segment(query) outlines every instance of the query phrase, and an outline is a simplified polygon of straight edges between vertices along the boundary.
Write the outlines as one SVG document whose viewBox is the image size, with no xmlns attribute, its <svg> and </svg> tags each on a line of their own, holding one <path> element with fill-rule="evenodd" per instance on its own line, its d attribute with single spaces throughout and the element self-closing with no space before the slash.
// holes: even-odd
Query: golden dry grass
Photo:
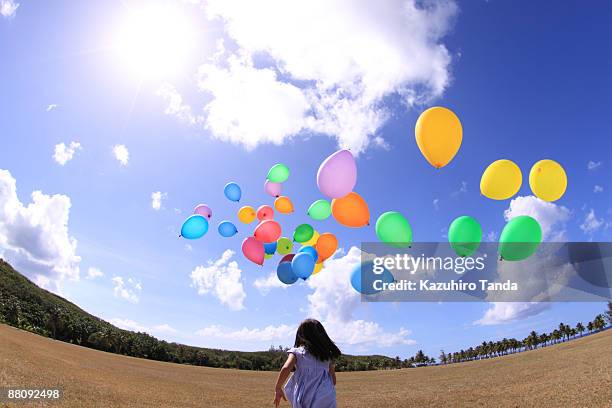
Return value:
<svg viewBox="0 0 612 408">
<path fill-rule="evenodd" d="M 338 377 L 338 407 L 424 407 L 435 406 L 462 407 L 612 407 L 612 330 L 592 336 L 534 351 L 493 359 L 438 367 L 370 372 L 340 373 Z M 276 373 L 230 370 L 188 366 L 144 360 L 101 352 L 48 339 L 0 324 L 0 385 L 26 387 L 59 386 L 65 390 L 62 402 L 53 406 L 78 407 L 256 407 L 270 406 Z"/>
</svg>

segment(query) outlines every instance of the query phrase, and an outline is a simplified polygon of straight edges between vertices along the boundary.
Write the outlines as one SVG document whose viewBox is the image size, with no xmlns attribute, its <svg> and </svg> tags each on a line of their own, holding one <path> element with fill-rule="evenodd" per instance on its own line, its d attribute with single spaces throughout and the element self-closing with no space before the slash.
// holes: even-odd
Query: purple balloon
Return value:
<svg viewBox="0 0 612 408">
<path fill-rule="evenodd" d="M 278 197 L 281 195 L 282 191 L 282 184 L 280 183 L 271 182 L 268 180 L 266 180 L 264 186 L 265 192 L 274 197 Z"/>
<path fill-rule="evenodd" d="M 317 177 L 317 184 L 320 191 L 329 198 L 335 199 L 344 197 L 352 191 L 357 181 L 357 170 L 355 160 L 352 154 L 349 150 L 339 150 L 331 155 L 323 161 L 318 170 Z"/>
<path fill-rule="evenodd" d="M 212 215 L 212 210 L 207 205 L 203 204 L 200 204 L 196 206 L 194 210 L 194 214 L 198 214 L 203 216 L 208 219 L 211 219 Z"/>
</svg>

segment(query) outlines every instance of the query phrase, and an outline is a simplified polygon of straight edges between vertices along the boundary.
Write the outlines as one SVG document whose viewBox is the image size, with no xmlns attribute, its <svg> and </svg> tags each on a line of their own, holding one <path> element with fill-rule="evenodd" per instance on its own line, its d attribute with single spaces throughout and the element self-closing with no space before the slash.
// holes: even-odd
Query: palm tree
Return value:
<svg viewBox="0 0 612 408">
<path fill-rule="evenodd" d="M 593 322 L 589 322 L 588 321 L 587 328 L 590 334 L 594 329 L 594 327 Z"/>
<path fill-rule="evenodd" d="M 447 364 L 447 357 L 445 352 L 444 351 L 443 349 L 442 351 L 441 349 L 439 359 L 440 357 L 440 363 L 443 364 Z"/>
<path fill-rule="evenodd" d="M 604 328 L 605 326 L 605 322 L 604 317 L 602 314 L 598 314 L 593 322 L 594 328 L 598 331 Z"/>
<path fill-rule="evenodd" d="M 608 325 L 612 325 L 612 303 L 610 300 L 607 304 L 607 306 L 608 310 L 605 313 L 605 317 L 608 323 Z"/>
<path fill-rule="evenodd" d="M 576 326 L 576 330 L 579 332 L 581 337 L 582 337 L 582 334 L 585 330 L 585 328 L 581 322 L 578 322 Z"/>
</svg>

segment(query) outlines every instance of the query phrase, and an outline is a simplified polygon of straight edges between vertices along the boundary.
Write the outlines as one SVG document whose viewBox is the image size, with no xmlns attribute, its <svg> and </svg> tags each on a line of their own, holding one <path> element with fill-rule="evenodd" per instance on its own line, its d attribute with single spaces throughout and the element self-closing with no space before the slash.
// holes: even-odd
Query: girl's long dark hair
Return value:
<svg viewBox="0 0 612 408">
<path fill-rule="evenodd" d="M 303 347 L 316 358 L 321 361 L 335 360 L 342 354 L 336 344 L 331 340 L 322 324 L 318 320 L 312 319 L 305 319 L 300 325 L 297 330 L 294 347 Z"/>
</svg>

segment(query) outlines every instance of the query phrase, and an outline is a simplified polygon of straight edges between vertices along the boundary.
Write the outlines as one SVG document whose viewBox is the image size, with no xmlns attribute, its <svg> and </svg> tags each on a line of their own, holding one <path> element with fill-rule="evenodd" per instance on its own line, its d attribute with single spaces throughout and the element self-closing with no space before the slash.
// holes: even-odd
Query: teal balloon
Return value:
<svg viewBox="0 0 612 408">
<path fill-rule="evenodd" d="M 538 248 L 542 240 L 542 232 L 541 227 L 535 219 L 529 216 L 517 216 L 509 221 L 504 228 L 500 236 L 499 243 L 499 254 L 503 260 L 512 261 L 519 261 L 529 258 Z"/>
<path fill-rule="evenodd" d="M 271 182 L 277 183 L 281 183 L 285 182 L 288 178 L 290 174 L 288 167 L 283 164 L 278 163 L 271 167 L 267 175 L 267 179 Z"/>
<path fill-rule="evenodd" d="M 313 246 L 308 245 L 301 248 L 300 249 L 298 252 L 299 253 L 306 253 L 311 255 L 316 263 L 318 259 L 318 254 L 316 250 Z"/>
<path fill-rule="evenodd" d="M 208 222 L 204 216 L 195 214 L 187 218 L 184 222 L 181 228 L 181 237 L 188 239 L 199 239 L 207 233 L 209 226 Z"/>
<path fill-rule="evenodd" d="M 319 199 L 311 204 L 308 209 L 307 214 L 314 220 L 320 221 L 329 218 L 332 213 L 331 205 L 330 202 L 324 199 Z"/>
<path fill-rule="evenodd" d="M 280 262 L 277 268 L 277 276 L 280 281 L 285 284 L 289 285 L 295 283 L 299 278 L 293 271 L 291 262 Z"/>
<path fill-rule="evenodd" d="M 230 200 L 238 203 L 241 197 L 241 189 L 239 185 L 234 182 L 230 182 L 225 185 L 224 190 L 224 195 Z"/>
<path fill-rule="evenodd" d="M 231 222 L 226 220 L 221 222 L 220 222 L 218 226 L 218 231 L 221 236 L 225 237 L 229 237 L 234 236 L 238 232 L 236 226 Z"/>
<path fill-rule="evenodd" d="M 380 241 L 396 247 L 409 247 L 411 244 L 413 239 L 411 226 L 407 219 L 400 213 L 395 211 L 394 211 L 388 211 L 379 216 L 375 228 L 377 236 Z"/>
<path fill-rule="evenodd" d="M 465 257 L 472 255 L 478 248 L 482 240 L 482 229 L 477 220 L 469 216 L 460 216 L 453 221 L 450 226 L 448 232 L 448 239 L 453 249 L 458 256 Z"/>
<path fill-rule="evenodd" d="M 291 262 L 292 269 L 296 276 L 305 280 L 311 275 L 314 270 L 315 265 L 315 261 L 311 255 L 307 253 L 303 252 L 301 253 L 297 253 L 293 258 Z"/>
<path fill-rule="evenodd" d="M 380 280 L 383 283 L 391 283 L 395 280 L 393 275 L 384 267 L 380 274 L 374 272 L 374 265 L 373 261 L 367 261 L 362 263 L 361 263 L 354 268 L 351 274 L 350 281 L 352 287 L 358 292 L 364 295 L 373 295 L 381 291 L 375 287 L 379 284 L 375 283 Z"/>
<path fill-rule="evenodd" d="M 302 224 L 295 228 L 295 230 L 293 236 L 294 241 L 301 243 L 310 240 L 314 234 L 314 229 L 311 225 L 307 224 Z"/>
</svg>

